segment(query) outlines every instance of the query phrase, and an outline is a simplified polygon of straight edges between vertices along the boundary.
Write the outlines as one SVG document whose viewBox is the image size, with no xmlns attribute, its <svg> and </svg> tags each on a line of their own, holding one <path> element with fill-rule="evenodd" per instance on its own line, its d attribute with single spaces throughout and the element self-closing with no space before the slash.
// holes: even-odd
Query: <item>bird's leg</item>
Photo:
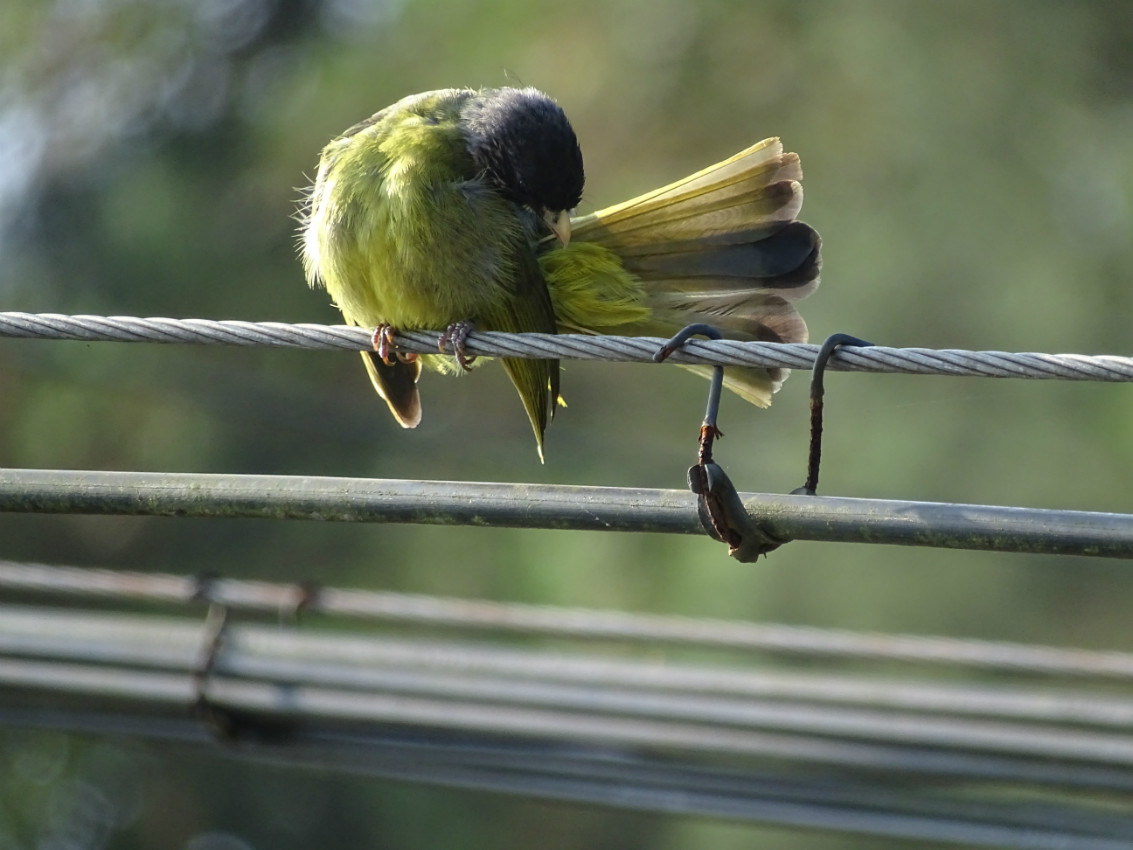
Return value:
<svg viewBox="0 0 1133 850">
<path fill-rule="evenodd" d="M 413 352 L 394 351 L 396 344 L 394 337 L 397 329 L 387 323 L 383 323 L 374 329 L 372 337 L 372 346 L 386 366 L 395 365 L 391 359 L 391 353 L 401 362 L 410 363 L 416 360 L 418 355 Z"/>
<path fill-rule="evenodd" d="M 475 327 L 473 321 L 459 321 L 449 325 L 438 340 L 438 350 L 443 354 L 447 347 L 451 344 L 457 364 L 464 371 L 469 371 L 471 364 L 476 360 L 476 355 L 468 355 L 465 348 L 465 342 Z"/>
</svg>

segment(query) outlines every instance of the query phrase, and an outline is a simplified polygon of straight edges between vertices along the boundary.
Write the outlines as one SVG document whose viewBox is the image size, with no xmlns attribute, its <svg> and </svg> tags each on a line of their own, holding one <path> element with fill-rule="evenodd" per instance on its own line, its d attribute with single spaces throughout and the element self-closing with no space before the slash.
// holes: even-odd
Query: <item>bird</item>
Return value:
<svg viewBox="0 0 1133 850">
<path fill-rule="evenodd" d="M 402 427 L 413 428 L 422 420 L 418 383 L 423 365 L 442 372 L 463 372 L 473 365 L 463 346 L 471 330 L 669 337 L 691 322 L 709 323 L 730 339 L 805 343 L 808 328 L 794 305 L 818 286 L 821 240 L 814 229 L 796 219 L 803 200 L 799 157 L 772 137 L 672 184 L 589 215 L 575 216 L 586 180 L 579 141 L 563 110 L 551 97 L 534 88 L 443 89 L 407 96 L 350 128 L 324 146 L 315 177 L 302 202 L 298 240 L 308 285 L 325 288 L 349 325 L 374 329 L 374 347 L 361 354 L 372 384 Z M 543 461 L 545 431 L 561 399 L 558 359 L 502 358 L 502 364 L 522 400 Z M 723 384 L 755 405 L 766 406 L 786 376 L 786 370 L 727 366 Z M 456 356 L 408 354 L 396 348 L 396 331 L 444 328 L 438 351 L 451 344 Z M 689 366 L 707 375 L 712 367 Z"/>
</svg>

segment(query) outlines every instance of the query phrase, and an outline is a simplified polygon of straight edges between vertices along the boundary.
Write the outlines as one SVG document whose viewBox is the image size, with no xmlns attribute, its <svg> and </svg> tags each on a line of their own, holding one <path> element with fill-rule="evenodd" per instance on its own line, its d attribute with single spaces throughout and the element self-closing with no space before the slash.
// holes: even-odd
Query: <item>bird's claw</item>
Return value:
<svg viewBox="0 0 1133 850">
<path fill-rule="evenodd" d="M 375 328 L 372 337 L 372 346 L 386 366 L 394 365 L 390 358 L 391 350 L 395 344 L 393 339 L 395 331 L 393 327 L 388 324 L 383 323 Z"/>
<path fill-rule="evenodd" d="M 394 356 L 398 362 L 410 363 L 416 360 L 418 355 L 412 352 L 396 351 L 396 343 L 395 339 L 396 329 L 387 323 L 383 323 L 375 328 L 372 337 L 372 346 L 386 366 L 394 366 Z"/>
<path fill-rule="evenodd" d="M 457 363 L 462 371 L 469 371 L 477 356 L 467 354 L 465 344 L 475 325 L 470 321 L 461 321 L 450 324 L 438 340 L 438 350 L 443 354 L 450 344 Z"/>
</svg>

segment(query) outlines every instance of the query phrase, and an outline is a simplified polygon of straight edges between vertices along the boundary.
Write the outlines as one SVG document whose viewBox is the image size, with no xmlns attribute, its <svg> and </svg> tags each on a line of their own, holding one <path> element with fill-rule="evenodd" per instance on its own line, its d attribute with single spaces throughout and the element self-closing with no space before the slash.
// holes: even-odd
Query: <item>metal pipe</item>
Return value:
<svg viewBox="0 0 1133 850">
<path fill-rule="evenodd" d="M 287 519 L 696 534 L 703 533 L 692 492 L 656 489 L 471 482 L 216 474 L 4 469 L 0 471 L 0 511 L 43 513 Z M 923 502 L 744 493 L 740 496 L 751 517 L 775 536 L 783 539 L 848 542 L 1124 558 L 1133 558 L 1133 516 L 1125 514 Z"/>
</svg>

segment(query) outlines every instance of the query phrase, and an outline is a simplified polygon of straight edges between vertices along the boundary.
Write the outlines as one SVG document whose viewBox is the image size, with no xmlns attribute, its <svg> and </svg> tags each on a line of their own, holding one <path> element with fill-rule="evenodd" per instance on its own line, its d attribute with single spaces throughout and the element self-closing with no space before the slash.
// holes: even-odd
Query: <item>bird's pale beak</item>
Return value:
<svg viewBox="0 0 1133 850">
<path fill-rule="evenodd" d="M 544 220 L 558 239 L 564 246 L 569 244 L 571 235 L 570 212 L 565 210 L 554 211 L 550 210 L 544 210 L 542 216 Z"/>
</svg>

